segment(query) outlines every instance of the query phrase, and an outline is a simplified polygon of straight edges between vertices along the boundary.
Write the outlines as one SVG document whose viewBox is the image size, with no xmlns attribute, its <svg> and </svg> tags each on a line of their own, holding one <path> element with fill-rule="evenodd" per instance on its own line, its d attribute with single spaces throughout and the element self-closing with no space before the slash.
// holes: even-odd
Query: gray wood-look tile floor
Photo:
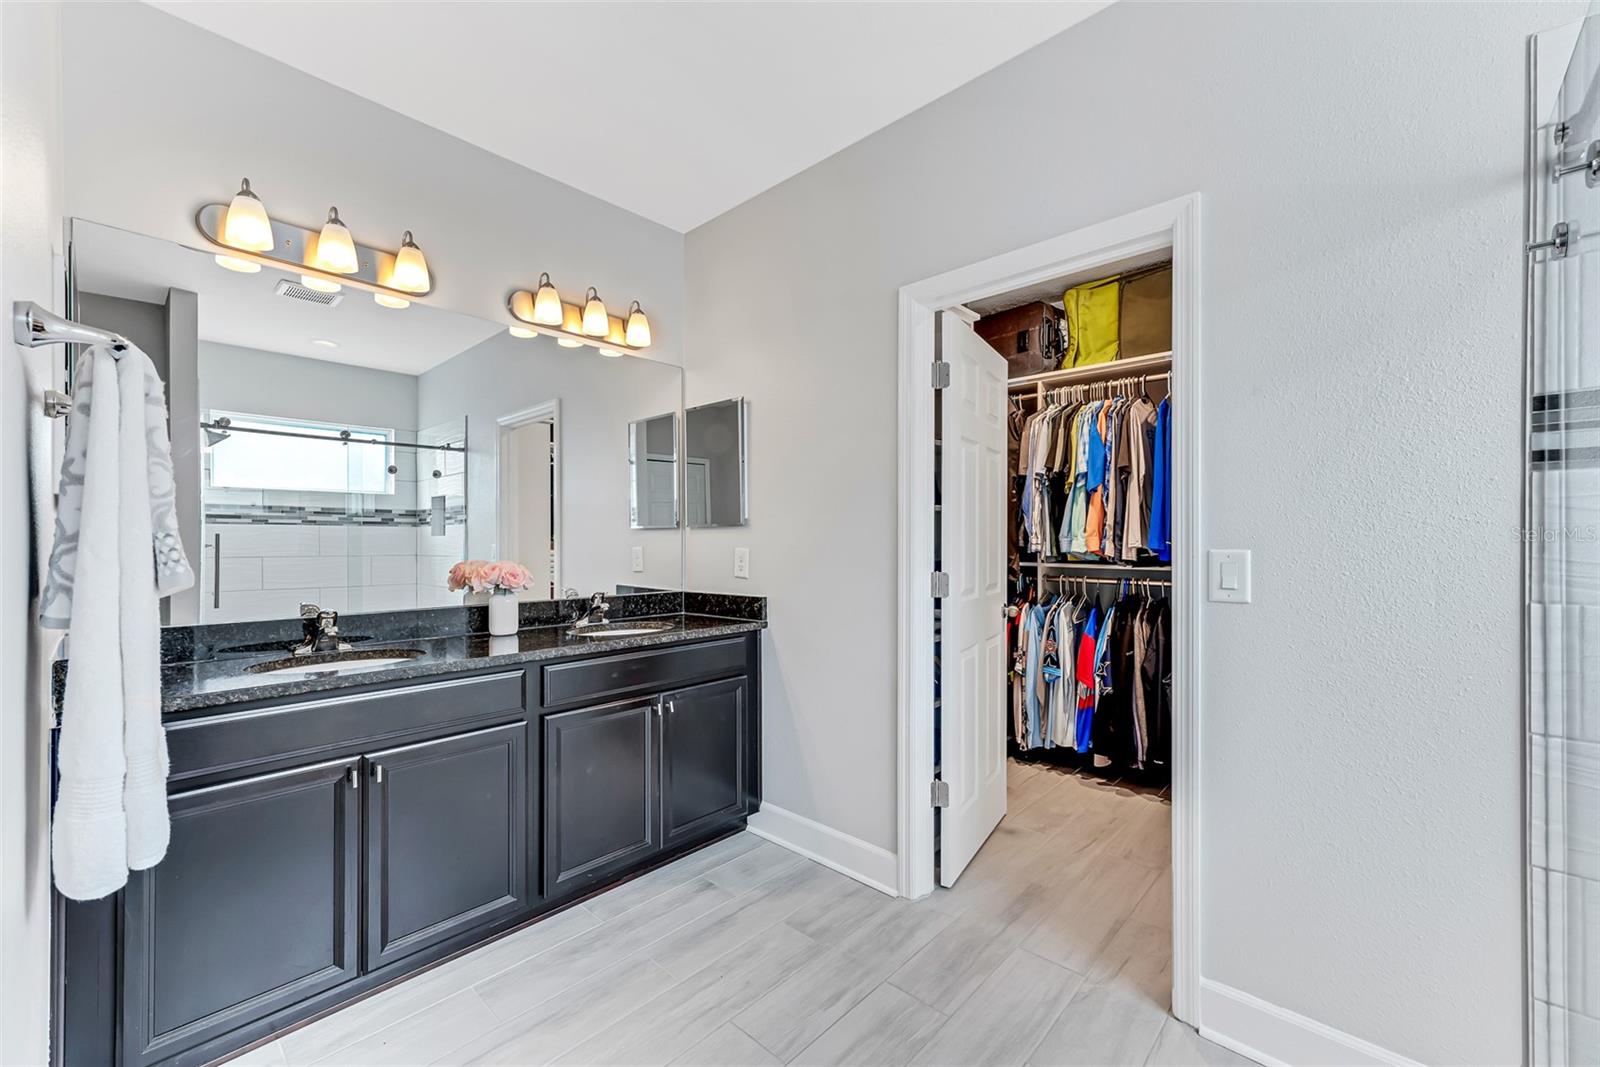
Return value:
<svg viewBox="0 0 1600 1067">
<path fill-rule="evenodd" d="M 594 1064 L 729 1065 L 1067 1064 L 1234 1067 L 1247 1062 L 1169 1017 L 1170 931 L 1169 805 L 1158 793 L 1012 762 L 1008 815 L 955 886 L 914 903 L 890 898 L 748 833 L 729 838 L 311 1024 L 232 1061 L 250 1065 Z"/>
</svg>

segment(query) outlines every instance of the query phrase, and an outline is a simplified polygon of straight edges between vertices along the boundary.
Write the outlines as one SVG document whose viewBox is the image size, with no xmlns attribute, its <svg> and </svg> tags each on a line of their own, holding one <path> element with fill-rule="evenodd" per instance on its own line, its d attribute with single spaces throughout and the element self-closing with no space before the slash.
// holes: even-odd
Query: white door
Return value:
<svg viewBox="0 0 1600 1067">
<path fill-rule="evenodd" d="M 950 595 L 942 600 L 940 666 L 941 777 L 949 787 L 949 805 L 942 810 L 940 826 L 940 883 L 952 885 L 1006 812 L 1005 689 L 1006 685 L 1004 608 L 1006 575 L 1005 514 L 1007 506 L 1007 363 L 954 312 L 942 313 L 942 358 L 950 364 L 951 376 L 942 398 L 942 568 L 949 576 Z"/>
</svg>

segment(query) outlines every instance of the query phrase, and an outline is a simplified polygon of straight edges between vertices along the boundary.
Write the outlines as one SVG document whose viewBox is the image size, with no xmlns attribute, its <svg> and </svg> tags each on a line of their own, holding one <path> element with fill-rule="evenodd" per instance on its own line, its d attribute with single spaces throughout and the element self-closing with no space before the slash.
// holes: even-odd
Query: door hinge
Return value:
<svg viewBox="0 0 1600 1067">
<path fill-rule="evenodd" d="M 945 808 L 949 806 L 950 800 L 949 784 L 945 780 L 936 779 L 931 782 L 930 798 L 931 806 L 935 808 Z"/>
<path fill-rule="evenodd" d="M 932 386 L 934 390 L 941 390 L 949 387 L 951 383 L 951 365 L 944 361 L 937 361 L 932 364 Z"/>
<path fill-rule="evenodd" d="M 937 571 L 931 574 L 931 595 L 936 599 L 947 598 L 950 594 L 950 577 L 947 572 Z"/>
</svg>

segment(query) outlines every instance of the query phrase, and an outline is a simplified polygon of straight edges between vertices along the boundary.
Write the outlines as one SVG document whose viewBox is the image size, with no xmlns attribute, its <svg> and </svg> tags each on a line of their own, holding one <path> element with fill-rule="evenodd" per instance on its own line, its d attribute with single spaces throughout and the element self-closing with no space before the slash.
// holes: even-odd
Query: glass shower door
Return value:
<svg viewBox="0 0 1600 1067">
<path fill-rule="evenodd" d="M 1529 1062 L 1538 1065 L 1600 1064 L 1600 164 L 1591 172 L 1587 160 L 1600 158 L 1600 102 L 1595 81 L 1600 68 L 1600 21 L 1591 20 L 1535 38 L 1530 51 L 1528 178 L 1527 329 L 1529 450 L 1526 487 L 1527 661 L 1528 749 Z"/>
</svg>

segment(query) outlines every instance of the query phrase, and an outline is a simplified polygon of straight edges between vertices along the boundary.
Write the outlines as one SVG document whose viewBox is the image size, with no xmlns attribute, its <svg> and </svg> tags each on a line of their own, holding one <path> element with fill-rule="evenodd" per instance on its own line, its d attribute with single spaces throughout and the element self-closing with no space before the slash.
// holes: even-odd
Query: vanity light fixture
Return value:
<svg viewBox="0 0 1600 1067">
<path fill-rule="evenodd" d="M 633 301 L 628 312 L 625 331 L 625 340 L 628 345 L 637 348 L 649 347 L 652 339 L 649 322 L 638 301 Z"/>
<path fill-rule="evenodd" d="M 340 292 L 342 288 L 341 284 L 313 275 L 302 275 L 300 281 L 304 287 L 320 292 L 333 293 Z"/>
<path fill-rule="evenodd" d="M 550 334 L 562 347 L 575 348 L 587 345 L 609 357 L 641 352 L 651 341 L 650 323 L 636 300 L 630 305 L 627 316 L 620 318 L 609 314 L 595 287 L 589 287 L 581 304 L 573 304 L 563 301 L 547 273 L 542 273 L 535 290 L 515 290 L 508 299 L 508 309 L 517 323 L 509 328 L 513 336 L 524 337 L 540 334 Z"/>
<path fill-rule="evenodd" d="M 252 252 L 260 252 L 272 250 L 275 244 L 271 222 L 259 197 L 252 191 L 249 179 L 244 178 L 238 191 L 229 204 L 223 224 L 223 242 L 234 248 Z"/>
<path fill-rule="evenodd" d="M 388 284 L 393 288 L 416 293 L 427 293 L 431 287 L 431 278 L 426 260 L 421 250 L 414 242 L 412 232 L 408 230 L 403 233 L 402 243 L 396 255 L 393 270 Z"/>
<path fill-rule="evenodd" d="M 582 314 L 576 306 L 563 304 L 563 313 L 562 330 L 565 334 L 582 336 Z M 574 348 L 581 347 L 585 342 L 569 336 L 557 338 L 558 344 L 563 347 Z"/>
<path fill-rule="evenodd" d="M 565 316 L 564 306 L 558 292 L 551 281 L 548 273 L 542 273 L 533 301 L 532 317 L 534 322 L 545 325 L 560 327 L 564 326 Z"/>
<path fill-rule="evenodd" d="M 593 286 L 587 290 L 582 315 L 582 333 L 592 337 L 606 337 L 609 332 L 609 318 L 604 304 Z"/>
<path fill-rule="evenodd" d="M 246 179 L 230 202 L 204 204 L 195 215 L 196 227 L 218 250 L 216 262 L 227 269 L 248 273 L 258 272 L 262 266 L 270 266 L 299 275 L 302 286 L 321 293 L 338 293 L 344 286 L 373 293 L 377 303 L 387 308 L 403 308 L 432 289 L 431 269 L 409 230 L 405 232 L 400 248 L 393 252 L 356 243 L 334 207 L 319 231 L 270 218 Z"/>
<path fill-rule="evenodd" d="M 338 215 L 338 207 L 332 207 L 318 237 L 315 254 L 311 265 L 321 270 L 337 274 L 353 274 L 359 269 L 359 261 L 351 234 Z"/>
</svg>

